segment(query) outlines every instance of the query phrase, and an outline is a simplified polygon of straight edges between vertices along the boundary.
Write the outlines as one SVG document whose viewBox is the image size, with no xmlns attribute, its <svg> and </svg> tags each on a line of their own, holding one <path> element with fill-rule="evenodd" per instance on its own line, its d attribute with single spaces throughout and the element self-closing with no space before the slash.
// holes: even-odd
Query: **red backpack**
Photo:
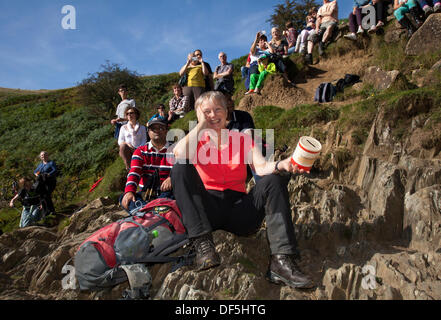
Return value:
<svg viewBox="0 0 441 320">
<path fill-rule="evenodd" d="M 173 257 L 168 255 L 183 246 L 188 242 L 186 231 L 182 223 L 181 214 L 175 200 L 165 199 L 156 199 L 147 204 L 134 216 L 119 220 L 104 227 L 94 233 L 81 244 L 74 258 L 75 274 L 81 290 L 97 290 L 108 287 L 130 280 L 131 276 L 127 272 L 128 266 L 152 263 L 176 262 L 188 256 Z M 148 272 L 146 268 L 141 268 L 143 273 Z"/>
</svg>

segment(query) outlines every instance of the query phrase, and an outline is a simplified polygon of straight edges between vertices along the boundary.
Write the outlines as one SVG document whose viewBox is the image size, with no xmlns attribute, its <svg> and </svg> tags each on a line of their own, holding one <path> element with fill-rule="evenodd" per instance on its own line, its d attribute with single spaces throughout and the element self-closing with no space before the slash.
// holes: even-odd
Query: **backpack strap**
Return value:
<svg viewBox="0 0 441 320">
<path fill-rule="evenodd" d="M 139 264 L 123 265 L 119 266 L 125 271 L 129 282 L 130 288 L 123 292 L 123 298 L 128 300 L 141 299 L 150 299 L 150 288 L 152 284 L 152 278 L 147 267 L 143 264 L 137 263 Z"/>
</svg>

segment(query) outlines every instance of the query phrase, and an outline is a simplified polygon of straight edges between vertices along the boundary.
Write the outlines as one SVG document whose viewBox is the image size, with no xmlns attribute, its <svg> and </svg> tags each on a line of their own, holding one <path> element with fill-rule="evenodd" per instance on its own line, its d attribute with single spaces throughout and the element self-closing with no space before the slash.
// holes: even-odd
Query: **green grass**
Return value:
<svg viewBox="0 0 441 320">
<path fill-rule="evenodd" d="M 116 202 L 120 194 L 122 194 L 124 191 L 127 175 L 124 164 L 121 158 L 117 157 L 114 162 L 109 165 L 103 173 L 104 178 L 96 188 L 90 193 L 87 191 L 86 200 L 92 200 L 100 197 L 104 197 L 108 196 Z M 91 181 L 88 190 L 93 185 L 94 181 Z M 98 181 L 98 176 L 95 180 Z"/>
<path fill-rule="evenodd" d="M 173 129 L 179 129 L 184 131 L 187 133 L 189 132 L 190 126 L 189 128 L 189 123 L 192 121 L 197 121 L 197 119 L 196 112 L 193 110 L 187 113 L 186 113 L 184 117 L 179 119 L 174 122 L 173 123 L 170 128 Z"/>
<path fill-rule="evenodd" d="M 304 134 L 309 134 L 313 125 L 319 123 L 325 123 L 337 119 L 339 115 L 339 111 L 325 105 L 312 104 L 314 105 L 301 105 L 289 110 L 284 110 L 280 108 L 272 106 L 264 107 L 259 107 L 254 110 L 254 117 L 256 120 L 256 128 L 267 129 L 274 129 L 275 143 L 275 147 L 280 147 L 286 144 L 290 145 L 293 140 Z"/>
<path fill-rule="evenodd" d="M 284 111 L 284 109 L 276 106 L 258 106 L 260 107 L 256 107 L 253 111 L 253 118 L 255 126 L 255 128 L 262 129 L 266 129 L 271 127 L 271 123 L 280 117 Z"/>
<path fill-rule="evenodd" d="M 21 208 L 2 208 L 4 209 L 0 209 L 0 229 L 5 233 L 12 231 L 18 228 L 21 216 Z"/>
</svg>

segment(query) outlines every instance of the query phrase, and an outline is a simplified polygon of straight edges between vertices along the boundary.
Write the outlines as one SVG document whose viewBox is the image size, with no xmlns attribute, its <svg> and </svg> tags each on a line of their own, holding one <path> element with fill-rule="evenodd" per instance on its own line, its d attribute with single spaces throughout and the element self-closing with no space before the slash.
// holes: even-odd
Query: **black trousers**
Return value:
<svg viewBox="0 0 441 320">
<path fill-rule="evenodd" d="M 256 232 L 260 228 L 264 218 L 266 218 L 267 234 L 270 246 L 271 254 L 295 254 L 297 245 L 292 220 L 287 187 L 289 176 L 283 176 L 274 174 L 265 176 L 257 182 L 256 186 L 247 194 L 231 190 L 219 191 L 206 189 L 195 167 L 191 164 L 182 164 L 176 163 L 171 172 L 172 185 L 177 203 L 183 217 L 183 222 L 191 239 L 216 230 L 224 230 L 240 236 L 247 236 Z"/>
</svg>

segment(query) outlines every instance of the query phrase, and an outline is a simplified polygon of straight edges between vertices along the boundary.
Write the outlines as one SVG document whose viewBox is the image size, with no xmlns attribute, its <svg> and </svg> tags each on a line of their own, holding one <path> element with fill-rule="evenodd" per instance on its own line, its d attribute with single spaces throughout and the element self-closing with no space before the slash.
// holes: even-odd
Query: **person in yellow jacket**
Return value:
<svg viewBox="0 0 441 320">
<path fill-rule="evenodd" d="M 246 92 L 246 94 L 255 93 L 260 94 L 260 91 L 263 86 L 263 84 L 265 77 L 269 74 L 273 74 L 277 72 L 276 66 L 273 62 L 269 63 L 269 59 L 268 55 L 263 54 L 259 57 L 258 62 L 258 69 L 260 73 L 258 74 L 252 74 L 250 77 L 250 88 L 248 92 Z"/>
</svg>

